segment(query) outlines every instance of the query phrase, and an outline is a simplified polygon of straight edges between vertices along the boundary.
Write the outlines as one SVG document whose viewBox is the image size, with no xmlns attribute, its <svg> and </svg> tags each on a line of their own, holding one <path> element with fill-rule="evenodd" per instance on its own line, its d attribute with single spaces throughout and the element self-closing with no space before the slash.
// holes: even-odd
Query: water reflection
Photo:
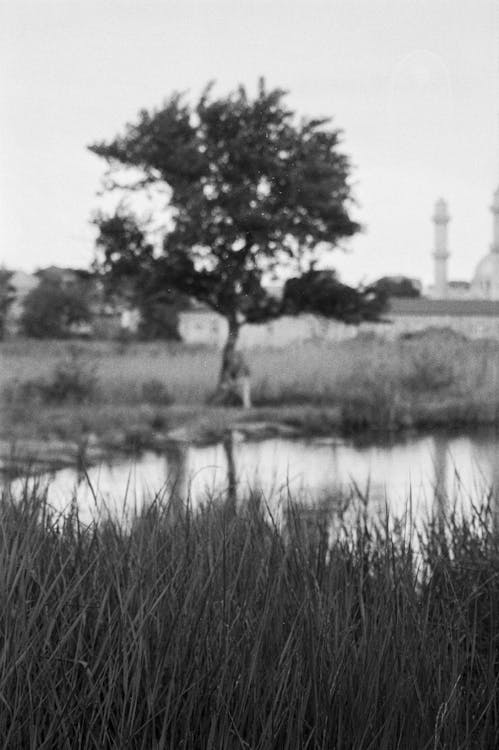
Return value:
<svg viewBox="0 0 499 750">
<path fill-rule="evenodd" d="M 223 446 L 227 468 L 227 487 L 226 491 L 227 497 L 227 503 L 235 508 L 237 505 L 237 485 L 238 485 L 236 464 L 235 457 L 235 433 L 231 431 L 225 438 L 223 442 Z"/>
<path fill-rule="evenodd" d="M 270 508 L 277 509 L 280 500 L 299 499 L 303 507 L 320 507 L 321 503 L 340 505 L 349 495 L 367 499 L 370 512 L 383 512 L 387 506 L 395 516 L 402 516 L 409 503 L 418 516 L 436 511 L 443 514 L 450 503 L 457 499 L 466 508 L 481 503 L 490 490 L 495 496 L 499 483 L 498 437 L 495 433 L 451 437 L 444 435 L 421 436 L 390 445 L 373 445 L 357 446 L 350 442 L 336 439 L 307 440 L 273 439 L 256 442 L 242 442 L 234 432 L 222 442 L 211 446 L 193 446 L 186 443 L 170 443 L 161 455 L 146 453 L 135 461 L 124 460 L 90 469 L 87 474 L 68 469 L 56 472 L 48 488 L 49 501 L 59 509 L 65 507 L 75 492 L 81 510 L 91 515 L 98 504 L 117 515 L 134 510 L 152 497 L 171 498 L 171 512 L 181 512 L 187 497 L 194 505 L 204 499 L 222 494 L 233 507 L 246 498 L 250 489 L 259 489 Z M 496 505 L 496 523 L 499 529 L 499 512 Z"/>
</svg>

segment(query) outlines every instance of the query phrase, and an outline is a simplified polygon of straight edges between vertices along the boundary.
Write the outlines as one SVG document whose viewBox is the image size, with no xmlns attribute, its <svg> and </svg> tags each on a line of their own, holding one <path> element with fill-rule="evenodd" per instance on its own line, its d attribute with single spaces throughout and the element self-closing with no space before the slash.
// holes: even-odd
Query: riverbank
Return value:
<svg viewBox="0 0 499 750">
<path fill-rule="evenodd" d="M 174 442 L 203 446 L 231 440 L 256 442 L 270 438 L 301 439 L 333 438 L 363 444 L 404 441 L 418 435 L 436 432 L 468 434 L 496 425 L 485 405 L 482 413 L 471 415 L 467 412 L 460 417 L 460 405 L 456 403 L 453 419 L 449 419 L 449 406 L 435 403 L 434 411 L 422 410 L 419 422 L 405 423 L 394 429 L 389 430 L 372 427 L 361 430 L 344 430 L 341 409 L 335 407 L 294 406 L 288 407 L 264 407 L 243 411 L 237 408 L 193 407 L 166 407 L 160 410 L 145 406 L 121 409 L 111 407 L 55 408 L 34 413 L 30 422 L 24 419 L 12 425 L 0 440 L 0 472 L 16 475 L 25 472 L 27 465 L 36 471 L 53 470 L 65 467 L 82 468 L 149 451 L 161 454 Z"/>
<path fill-rule="evenodd" d="M 292 407 L 266 407 L 250 409 L 192 406 L 152 407 L 144 404 L 128 407 L 67 405 L 63 407 L 50 407 L 27 413 L 16 419 L 20 409 L 4 409 L 3 429 L 0 439 L 0 469 L 15 471 L 17 465 L 54 469 L 66 466 L 87 466 L 125 454 L 137 454 L 144 450 L 162 451 L 167 443 L 182 442 L 201 445 L 219 442 L 231 436 L 237 439 L 259 440 L 271 437 L 301 437 L 340 434 L 340 411 L 336 408 Z"/>
<path fill-rule="evenodd" d="M 217 376 L 220 353 L 212 350 L 192 350 L 177 344 L 147 344 L 42 342 L 19 341 L 0 344 L 0 395 L 0 452 L 5 464 L 9 456 L 36 457 L 49 464 L 64 465 L 97 461 L 117 453 L 147 448 L 160 450 L 166 441 L 217 442 L 233 431 L 251 439 L 278 435 L 295 436 L 329 435 L 366 436 L 394 435 L 437 428 L 456 429 L 499 424 L 499 345 L 489 341 L 467 341 L 445 332 L 431 332 L 414 340 L 383 342 L 373 339 L 330 344 L 311 342 L 281 350 L 257 350 L 246 353 L 252 370 L 254 408 L 246 410 L 210 406 L 207 402 Z"/>
</svg>

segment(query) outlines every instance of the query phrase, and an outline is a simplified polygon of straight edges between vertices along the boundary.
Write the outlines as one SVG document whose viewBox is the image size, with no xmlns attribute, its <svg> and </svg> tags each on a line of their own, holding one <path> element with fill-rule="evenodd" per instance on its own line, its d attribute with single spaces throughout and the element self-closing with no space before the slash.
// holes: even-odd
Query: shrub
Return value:
<svg viewBox="0 0 499 750">
<path fill-rule="evenodd" d="M 164 383 L 160 380 L 156 378 L 145 381 L 142 385 L 141 392 L 142 400 L 147 403 L 157 405 L 169 405 L 174 402 L 174 398 Z"/>
<path fill-rule="evenodd" d="M 154 447 L 154 440 L 151 431 L 152 428 L 146 425 L 137 424 L 139 425 L 131 425 L 126 428 L 124 436 L 123 445 L 124 450 L 129 452 L 138 454 L 143 451 Z"/>
<path fill-rule="evenodd" d="M 341 410 L 341 420 L 343 429 L 349 432 L 355 432 L 365 429 L 397 429 L 403 426 L 408 426 L 409 418 L 409 408 L 401 393 L 397 371 L 389 366 L 378 365 L 368 371 L 360 371 L 350 374 L 348 380 L 340 380 L 337 385 L 338 400 Z"/>
<path fill-rule="evenodd" d="M 24 302 L 24 309 L 21 321 L 22 328 L 27 337 L 40 338 L 66 338 L 71 336 L 73 328 L 89 323 L 91 319 L 87 288 L 81 283 L 65 287 L 61 282 L 51 279 L 42 279 L 37 287 L 28 293 Z"/>
<path fill-rule="evenodd" d="M 82 403 L 90 400 L 95 395 L 98 379 L 95 366 L 82 358 L 76 348 L 70 348 L 69 357 L 58 362 L 49 378 L 37 378 L 29 379 L 14 387 L 10 393 L 12 400 L 38 401 L 49 404 L 57 404 L 69 402 Z M 7 395 L 11 389 L 7 388 Z"/>
<path fill-rule="evenodd" d="M 402 377 L 402 385 L 410 391 L 417 393 L 432 393 L 441 391 L 454 385 L 456 381 L 456 376 L 454 362 L 450 360 L 448 351 L 442 351 L 441 346 L 435 345 L 423 345 L 410 356 L 409 369 Z"/>
<path fill-rule="evenodd" d="M 96 373 L 91 369 L 71 361 L 57 365 L 50 380 L 45 384 L 45 399 L 50 402 L 60 403 L 67 401 L 72 401 L 80 403 L 89 400 L 94 395 L 96 383 Z"/>
</svg>

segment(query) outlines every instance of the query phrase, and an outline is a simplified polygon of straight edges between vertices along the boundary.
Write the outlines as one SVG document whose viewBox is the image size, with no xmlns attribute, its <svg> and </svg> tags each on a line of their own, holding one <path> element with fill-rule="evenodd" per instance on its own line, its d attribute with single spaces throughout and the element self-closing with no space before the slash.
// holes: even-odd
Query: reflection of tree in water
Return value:
<svg viewBox="0 0 499 750">
<path fill-rule="evenodd" d="M 448 461 L 448 439 L 444 436 L 436 434 L 433 438 L 433 442 L 434 446 L 433 455 L 434 477 L 433 482 L 433 497 L 432 512 L 439 524 L 439 526 L 443 528 L 449 504 L 449 490 L 447 481 Z"/>
<path fill-rule="evenodd" d="M 483 503 L 488 504 L 493 530 L 499 534 L 499 458 L 496 451 L 497 445 L 496 436 L 492 439 L 490 433 L 486 432 L 482 435 L 473 435 L 473 446 L 479 449 L 479 453 L 485 460 L 485 465 L 480 466 L 478 462 L 473 468 L 474 482 L 471 487 L 466 487 L 463 483 L 459 465 L 451 464 L 452 456 L 449 452 L 450 439 L 443 434 L 437 434 L 433 436 L 433 465 L 434 469 L 433 486 L 433 515 L 439 526 L 443 530 L 450 512 L 455 509 L 459 510 L 462 502 L 465 507 L 469 506 L 468 500 L 472 500 L 474 508 L 479 508 Z M 453 481 L 449 482 L 449 468 L 452 468 Z M 491 444 L 494 448 L 491 455 L 490 450 Z M 470 512 L 474 512 L 473 508 L 469 507 Z"/>
<path fill-rule="evenodd" d="M 187 467 L 187 461 L 188 443 L 180 441 L 173 441 L 166 444 L 164 448 L 164 453 L 166 462 L 167 480 L 167 497 L 169 501 L 170 514 L 174 517 L 178 517 L 183 515 L 189 496 L 189 485 Z"/>
<path fill-rule="evenodd" d="M 188 470 L 188 460 L 189 442 L 173 441 L 165 446 L 164 453 L 166 461 L 168 495 L 172 506 L 178 513 L 191 498 L 190 476 Z M 227 480 L 225 501 L 235 509 L 237 505 L 237 490 L 238 482 L 234 452 L 234 436 L 232 432 L 228 432 L 224 439 L 222 444 L 226 460 L 227 470 Z"/>
<path fill-rule="evenodd" d="M 481 484 L 476 478 L 476 486 L 467 488 L 466 483 L 469 479 L 468 455 L 469 447 L 465 441 L 458 446 L 456 457 L 452 457 L 454 441 L 443 433 L 432 436 L 431 453 L 430 495 L 426 497 L 429 504 L 428 510 L 437 524 L 445 525 L 453 508 L 471 511 L 471 498 L 478 502 L 485 497 L 485 490 L 490 487 L 491 515 L 495 527 L 499 529 L 499 511 L 497 500 L 499 485 L 499 461 L 495 461 L 495 453 L 490 435 L 484 436 L 482 445 L 473 437 L 472 444 L 479 448 L 483 473 Z M 342 523 L 347 526 L 355 522 L 358 512 L 364 511 L 371 517 L 379 511 L 383 514 L 389 498 L 384 487 L 382 499 L 378 502 L 376 485 L 347 487 L 343 484 L 334 485 L 334 477 L 329 485 L 327 494 L 317 498 L 318 487 L 311 486 L 302 493 L 298 492 L 293 493 L 295 519 L 286 516 L 286 499 L 281 497 L 278 504 L 271 501 L 272 512 L 278 522 L 297 524 L 297 515 L 303 532 L 310 536 L 317 533 L 317 529 L 329 524 L 330 537 L 335 536 Z M 217 482 L 220 491 L 212 499 L 236 510 L 242 501 L 246 507 L 251 491 L 245 484 L 241 491 L 241 462 L 245 455 L 244 449 L 240 455 L 236 432 L 228 431 L 218 449 L 223 452 L 223 460 L 217 463 L 223 466 L 222 486 Z M 177 512 L 184 507 L 190 493 L 192 477 L 189 473 L 191 447 L 188 443 L 172 442 L 165 447 L 165 458 L 167 469 L 168 489 L 164 498 L 171 497 L 171 503 Z M 194 496 L 193 501 L 208 499 L 196 496 L 197 481 L 193 486 Z M 362 504 L 362 497 L 369 495 L 369 503 Z M 268 496 L 262 496 L 263 505 L 270 501 Z M 459 461 L 464 458 L 467 464 L 460 466 Z M 419 513 L 415 504 L 413 510 L 419 518 Z M 479 474 L 478 469 L 474 473 L 475 478 Z M 420 520 L 426 520 L 424 512 Z M 419 502 L 416 496 L 412 500 Z"/>
<path fill-rule="evenodd" d="M 227 465 L 227 505 L 235 510 L 237 506 L 237 477 L 236 466 L 234 456 L 234 432 L 230 430 L 224 438 L 223 443 L 224 452 L 226 457 Z"/>
<path fill-rule="evenodd" d="M 269 498 L 257 487 L 249 488 L 240 497 L 239 480 L 235 455 L 236 437 L 234 431 L 228 431 L 222 443 L 227 465 L 226 490 L 224 498 L 225 507 L 235 513 L 239 509 L 239 504 L 242 499 L 245 506 L 251 505 L 254 511 L 257 507 L 262 514 L 271 524 L 278 523 L 283 534 L 289 539 L 294 537 L 298 533 L 309 541 L 312 549 L 323 543 L 327 545 L 337 534 L 345 521 L 345 515 L 351 511 L 354 504 L 353 492 L 346 492 L 341 486 L 324 492 L 318 497 L 315 489 L 304 491 L 287 499 L 281 496 L 277 506 L 268 507 Z"/>
<path fill-rule="evenodd" d="M 491 485 L 489 489 L 488 498 L 490 505 L 492 525 L 493 532 L 497 536 L 499 536 L 499 457 L 498 453 L 499 447 L 496 435 L 493 443 L 494 448 L 490 468 Z"/>
</svg>

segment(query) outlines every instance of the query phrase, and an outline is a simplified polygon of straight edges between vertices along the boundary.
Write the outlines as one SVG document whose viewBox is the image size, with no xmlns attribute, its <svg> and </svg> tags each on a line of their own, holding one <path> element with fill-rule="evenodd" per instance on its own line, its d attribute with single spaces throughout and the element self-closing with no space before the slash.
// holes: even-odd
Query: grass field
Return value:
<svg viewBox="0 0 499 750">
<path fill-rule="evenodd" d="M 418 555 L 405 534 L 384 523 L 367 527 L 360 516 L 357 524 L 330 537 L 327 518 L 302 513 L 299 503 L 289 506 L 283 527 L 274 525 L 253 496 L 237 510 L 220 497 L 196 512 L 156 502 L 126 530 L 112 520 L 84 528 L 75 511 L 64 519 L 53 517 L 36 490 L 16 503 L 5 493 L 0 504 L 0 631 L 3 639 L 0 654 L 0 745 L 4 748 L 88 748 L 255 749 L 417 750 L 495 748 L 499 729 L 499 542 L 492 515 L 485 507 L 469 519 L 430 523 L 421 533 Z"/>
<path fill-rule="evenodd" d="M 296 423 L 310 422 L 320 428 L 322 414 L 325 425 L 353 431 L 369 429 L 496 423 L 499 418 L 499 344 L 488 341 L 466 341 L 445 333 L 431 333 L 414 340 L 384 342 L 373 339 L 355 340 L 341 343 L 309 342 L 282 349 L 253 350 L 246 353 L 252 372 L 253 404 L 261 409 L 286 411 Z M 104 413 L 108 424 L 149 423 L 170 421 L 174 412 L 171 407 L 202 413 L 217 381 L 221 353 L 208 349 L 191 349 L 179 344 L 92 342 L 85 343 L 14 341 L 1 344 L 0 391 L 2 395 L 4 422 L 38 424 L 53 418 L 72 426 L 80 421 L 92 424 L 97 433 Z M 339 416 L 331 419 L 326 413 L 327 408 L 337 409 Z"/>
</svg>

